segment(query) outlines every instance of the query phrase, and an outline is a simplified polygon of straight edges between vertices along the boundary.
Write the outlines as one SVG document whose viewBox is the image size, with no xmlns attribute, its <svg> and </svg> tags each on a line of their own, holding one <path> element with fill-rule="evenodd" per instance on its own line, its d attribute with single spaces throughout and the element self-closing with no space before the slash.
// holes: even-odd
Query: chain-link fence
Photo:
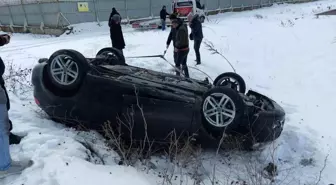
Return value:
<svg viewBox="0 0 336 185">
<path fill-rule="evenodd" d="M 167 6 L 169 11 L 171 11 L 171 4 L 172 0 L 81 0 L 0 0 L 0 25 L 9 25 L 13 27 L 24 27 L 35 26 L 55 28 L 84 22 L 107 21 L 112 8 L 114 6 L 125 20 L 158 16 L 163 5 Z M 315 0 L 201 0 L 201 4 L 204 4 L 207 11 L 216 10 L 228 10 L 238 8 L 255 8 L 270 5 L 274 3 L 292 3 L 313 1 Z"/>
</svg>

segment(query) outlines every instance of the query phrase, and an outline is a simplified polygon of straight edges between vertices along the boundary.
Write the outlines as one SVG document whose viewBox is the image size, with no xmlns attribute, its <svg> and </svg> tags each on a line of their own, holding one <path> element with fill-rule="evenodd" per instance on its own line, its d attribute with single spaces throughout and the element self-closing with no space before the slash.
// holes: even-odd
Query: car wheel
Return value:
<svg viewBox="0 0 336 185">
<path fill-rule="evenodd" d="M 123 61 L 121 62 L 125 63 L 125 59 L 121 51 L 115 48 L 111 47 L 106 47 L 108 48 L 104 48 L 99 51 L 98 52 L 96 56 L 97 58 L 101 57 L 109 59 L 112 59 L 109 61 L 113 62 L 114 60 L 114 63 L 110 65 L 115 65 L 116 61 Z"/>
<path fill-rule="evenodd" d="M 80 53 L 74 50 L 59 50 L 53 53 L 47 62 L 47 73 L 53 85 L 62 90 L 73 90 L 78 89 L 86 75 L 89 65 L 85 57 Z"/>
<path fill-rule="evenodd" d="M 241 93 L 245 93 L 246 91 L 246 84 L 244 80 L 241 76 L 236 73 L 231 72 L 227 72 L 220 75 L 214 80 L 214 85 L 217 86 L 222 86 L 229 87 Z"/>
<path fill-rule="evenodd" d="M 205 19 L 205 16 L 200 16 L 200 22 L 203 23 L 204 23 Z"/>
<path fill-rule="evenodd" d="M 234 90 L 230 88 L 224 87 L 215 87 L 205 93 L 202 103 L 201 108 L 202 122 L 205 129 L 214 137 L 222 137 L 223 133 L 230 134 L 239 124 L 242 120 L 244 115 L 245 107 L 244 101 L 240 95 Z"/>
</svg>

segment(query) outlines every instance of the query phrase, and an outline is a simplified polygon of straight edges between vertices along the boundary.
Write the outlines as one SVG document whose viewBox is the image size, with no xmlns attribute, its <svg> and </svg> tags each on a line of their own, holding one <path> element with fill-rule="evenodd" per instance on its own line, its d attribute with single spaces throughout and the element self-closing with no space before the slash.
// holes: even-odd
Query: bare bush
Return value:
<svg viewBox="0 0 336 185">
<path fill-rule="evenodd" d="M 254 17 L 257 19 L 263 19 L 264 17 L 263 16 L 259 14 L 255 14 Z"/>
<path fill-rule="evenodd" d="M 204 43 L 208 50 L 213 54 L 217 54 L 224 58 L 231 67 L 236 74 L 236 71 L 231 62 L 220 52 L 215 48 L 214 44 L 210 41 L 205 41 Z"/>
<path fill-rule="evenodd" d="M 6 88 L 8 91 L 21 98 L 25 98 L 27 97 L 27 93 L 31 92 L 32 90 L 31 78 L 30 78 L 32 70 L 31 68 L 25 68 L 15 64 L 14 62 L 8 62 L 4 65 L 6 66 L 6 70 L 4 75 L 3 76 L 6 86 Z"/>
<path fill-rule="evenodd" d="M 138 98 L 138 92 L 134 85 L 134 90 L 137 101 L 136 107 L 129 108 L 126 115 L 125 114 L 123 120 L 118 114 L 116 123 L 112 123 L 108 121 L 108 122 L 104 124 L 103 128 L 105 134 L 110 141 L 111 147 L 114 148 L 121 157 L 121 163 L 128 165 L 134 165 L 138 159 L 146 159 L 150 157 L 151 153 L 151 149 L 153 142 L 149 140 L 147 132 L 147 123 L 144 114 L 143 109 L 140 104 Z M 145 136 L 143 141 L 137 141 L 133 139 L 134 137 L 133 133 L 134 127 L 134 120 L 135 108 L 141 113 L 144 125 Z M 123 137 L 122 131 L 126 128 L 128 132 L 127 138 Z"/>
<path fill-rule="evenodd" d="M 285 21 L 281 21 L 281 26 L 284 27 L 292 27 L 296 24 L 291 20 L 287 20 Z"/>
<path fill-rule="evenodd" d="M 194 143 L 194 136 L 185 137 L 178 135 L 173 130 L 167 137 L 168 144 L 164 150 L 164 167 L 159 173 L 160 180 L 159 184 L 170 185 L 174 184 L 213 185 L 229 185 L 233 184 L 246 185 L 255 185 L 290 184 L 298 181 L 296 173 L 300 166 L 283 166 L 277 155 L 279 145 L 275 140 L 266 145 L 266 149 L 252 151 L 248 153 L 244 152 L 246 148 L 241 142 L 241 138 L 231 137 L 224 132 L 218 143 L 216 151 L 209 154 L 203 151 L 202 147 Z M 124 119 L 117 118 L 117 123 L 106 123 L 104 128 L 107 136 L 110 140 L 110 146 L 120 155 L 121 159 L 120 164 L 134 166 L 140 162 L 141 166 L 144 166 L 147 173 L 151 170 L 157 171 L 157 167 L 149 161 L 158 154 L 153 146 L 153 142 L 148 139 L 145 116 L 141 104 L 138 99 L 136 105 L 130 108 Z M 136 108 L 139 111 L 143 119 L 145 130 L 144 140 L 140 141 L 133 140 L 134 118 Z M 129 132 L 127 136 L 128 140 L 125 143 L 125 135 L 122 137 L 121 127 L 127 128 Z M 324 165 L 320 172 L 316 181 L 319 183 L 325 167 Z M 252 145 L 256 139 L 249 137 Z M 227 146 L 231 146 L 228 151 Z M 135 90 L 135 94 L 139 93 Z"/>
</svg>

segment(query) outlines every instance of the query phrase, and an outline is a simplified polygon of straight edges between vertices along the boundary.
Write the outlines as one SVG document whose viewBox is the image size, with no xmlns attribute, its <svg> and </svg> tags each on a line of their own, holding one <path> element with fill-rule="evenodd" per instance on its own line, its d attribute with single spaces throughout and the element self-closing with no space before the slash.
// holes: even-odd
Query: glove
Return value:
<svg viewBox="0 0 336 185">
<path fill-rule="evenodd" d="M 194 34 L 190 33 L 189 38 L 191 40 L 193 40 L 193 35 Z"/>
</svg>

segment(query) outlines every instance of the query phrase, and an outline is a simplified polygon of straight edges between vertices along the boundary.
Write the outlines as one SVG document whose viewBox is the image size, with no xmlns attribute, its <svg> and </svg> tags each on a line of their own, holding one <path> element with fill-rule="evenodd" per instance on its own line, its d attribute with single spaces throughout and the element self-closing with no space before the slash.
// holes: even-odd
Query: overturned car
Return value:
<svg viewBox="0 0 336 185">
<path fill-rule="evenodd" d="M 207 81 L 203 81 L 173 75 L 137 67 L 126 64 L 125 57 L 117 50 L 113 48 L 102 48 L 94 58 L 86 58 L 80 53 L 74 50 L 60 50 L 53 53 L 50 58 L 40 59 L 38 64 L 34 68 L 32 74 L 32 82 L 34 86 L 34 96 L 36 104 L 40 107 L 54 120 L 75 127 L 79 127 L 97 131 L 103 134 L 107 124 L 111 128 L 118 127 L 118 133 L 126 137 L 130 135 L 135 140 L 141 140 L 146 137 L 153 141 L 164 142 L 173 131 L 177 136 L 206 135 L 218 141 L 224 136 L 243 136 L 245 142 L 251 144 L 273 141 L 279 137 L 283 129 L 285 117 L 285 112 L 275 101 L 250 89 L 246 94 L 246 86 L 244 80 L 238 74 L 229 72 L 219 75 L 212 84 Z"/>
</svg>

